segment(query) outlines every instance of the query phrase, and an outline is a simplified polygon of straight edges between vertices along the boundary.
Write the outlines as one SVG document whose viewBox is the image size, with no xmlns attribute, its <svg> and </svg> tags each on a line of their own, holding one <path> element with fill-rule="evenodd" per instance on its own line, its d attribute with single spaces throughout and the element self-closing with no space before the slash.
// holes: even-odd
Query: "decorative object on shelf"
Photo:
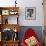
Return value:
<svg viewBox="0 0 46 46">
<path fill-rule="evenodd" d="M 15 32 L 14 35 L 14 41 L 17 40 L 18 40 L 18 33 L 15 27 L 14 32 Z"/>
<path fill-rule="evenodd" d="M 15 0 L 15 8 L 17 3 L 16 1 L 18 0 Z"/>
<path fill-rule="evenodd" d="M 10 10 L 10 13 L 8 14 L 13 15 L 17 15 L 18 12 L 15 10 Z"/>
<path fill-rule="evenodd" d="M 8 19 L 9 18 L 5 19 L 5 24 L 8 24 Z"/>
<path fill-rule="evenodd" d="M 14 30 L 13 28 L 14 32 L 17 32 L 17 30 L 14 26 Z"/>
<path fill-rule="evenodd" d="M 14 40 L 18 40 L 18 32 L 14 32 L 13 40 L 16 41 Z"/>
<path fill-rule="evenodd" d="M 2 22 L 4 24 L 8 24 L 8 16 L 7 15 L 3 15 Z"/>
<path fill-rule="evenodd" d="M 2 40 L 6 41 L 11 40 L 12 40 L 12 30 L 9 28 L 5 28 L 2 33 Z"/>
<path fill-rule="evenodd" d="M 2 32 L 2 40 L 7 41 L 11 40 L 14 41 L 18 40 L 18 32 L 16 32 L 13 30 L 9 28 L 4 28 Z"/>
<path fill-rule="evenodd" d="M 2 10 L 2 15 L 9 15 L 9 10 Z"/>
<path fill-rule="evenodd" d="M 36 8 L 34 7 L 26 7 L 25 10 L 25 19 L 28 20 L 35 20 L 36 18 Z"/>
</svg>

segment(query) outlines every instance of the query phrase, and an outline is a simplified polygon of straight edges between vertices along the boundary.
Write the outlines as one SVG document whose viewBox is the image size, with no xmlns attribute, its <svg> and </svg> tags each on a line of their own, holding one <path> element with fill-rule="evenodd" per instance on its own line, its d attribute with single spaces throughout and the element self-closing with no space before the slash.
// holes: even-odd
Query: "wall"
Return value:
<svg viewBox="0 0 46 46">
<path fill-rule="evenodd" d="M 22 1 L 24 0 L 17 0 L 18 6 L 20 7 L 19 14 L 20 15 L 19 18 L 19 22 L 20 26 L 43 26 L 43 11 L 42 0 L 28 0 L 30 1 L 26 0 Z M 25 7 L 35 7 L 36 9 L 36 20 L 25 20 Z M 5 7 L 9 6 L 7 7 L 11 6 L 15 6 L 15 5 L 14 1 L 16 0 L 8 0 L 10 1 L 6 0 L 0 0 L 0 6 L 4 7 L 5 5 Z M 9 20 L 10 20 L 10 19 L 9 18 Z"/>
<path fill-rule="evenodd" d="M 21 9 L 20 14 L 20 18 L 19 17 L 20 22 L 19 24 L 23 26 L 42 26 L 43 24 L 43 9 L 42 11 L 43 7 L 42 4 L 42 0 L 33 0 L 29 1 L 31 0 L 27 1 L 29 0 L 23 0 L 25 1 L 22 0 L 20 1 L 19 1 L 21 5 L 20 11 Z M 36 7 L 36 20 L 25 20 L 25 7 Z M 21 21 L 20 19 L 21 18 Z M 23 24 L 22 25 L 22 23 L 23 23 Z"/>
</svg>

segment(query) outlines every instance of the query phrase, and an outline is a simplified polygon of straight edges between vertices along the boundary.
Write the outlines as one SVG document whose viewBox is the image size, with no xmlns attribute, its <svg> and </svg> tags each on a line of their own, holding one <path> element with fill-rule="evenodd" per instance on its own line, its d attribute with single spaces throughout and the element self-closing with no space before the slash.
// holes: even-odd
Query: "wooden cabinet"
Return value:
<svg viewBox="0 0 46 46">
<path fill-rule="evenodd" d="M 16 40 L 16 38 L 15 38 L 16 36 L 19 37 L 17 36 L 18 35 L 18 31 L 19 31 L 18 17 L 19 18 L 19 7 L 0 7 L 0 32 L 2 33 L 0 35 L 1 35 L 1 38 L 0 39 L 2 40 L 0 41 L 0 46 L 18 46 L 18 41 L 19 41 L 19 39 Z M 13 35 L 11 34 L 10 38 L 11 37 L 11 39 L 7 41 L 7 39 L 9 39 L 9 35 L 10 35 L 10 33 L 7 32 L 12 32 L 13 33 Z M 2 35 L 4 35 L 6 39 L 5 41 L 4 37 L 2 37 Z M 4 32 L 6 32 L 6 34 L 4 35 Z M 7 35 L 6 37 L 5 35 Z M 8 36 L 8 38 L 6 38 Z M 9 17 L 10 17 L 10 18 Z M 15 39 L 15 40 L 14 39 Z"/>
</svg>

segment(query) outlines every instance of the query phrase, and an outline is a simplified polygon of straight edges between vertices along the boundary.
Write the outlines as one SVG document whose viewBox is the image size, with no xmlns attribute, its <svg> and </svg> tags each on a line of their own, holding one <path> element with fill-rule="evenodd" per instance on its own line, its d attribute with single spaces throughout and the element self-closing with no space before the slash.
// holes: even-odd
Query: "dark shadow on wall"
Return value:
<svg viewBox="0 0 46 46">
<path fill-rule="evenodd" d="M 19 37 L 20 43 L 22 39 L 26 30 L 29 28 L 31 28 L 35 31 L 40 42 L 43 43 L 43 33 L 42 26 L 21 26 L 20 29 L 19 33 Z"/>
</svg>

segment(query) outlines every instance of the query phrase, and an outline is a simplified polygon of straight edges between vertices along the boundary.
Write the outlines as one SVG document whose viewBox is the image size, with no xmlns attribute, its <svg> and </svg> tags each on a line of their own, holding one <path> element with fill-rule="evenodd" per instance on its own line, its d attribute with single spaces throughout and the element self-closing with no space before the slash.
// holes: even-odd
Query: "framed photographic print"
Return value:
<svg viewBox="0 0 46 46">
<path fill-rule="evenodd" d="M 2 15 L 9 15 L 9 10 L 2 10 Z"/>
<path fill-rule="evenodd" d="M 28 20 L 35 20 L 36 18 L 36 8 L 34 7 L 26 7 L 25 10 L 25 19 Z"/>
</svg>

